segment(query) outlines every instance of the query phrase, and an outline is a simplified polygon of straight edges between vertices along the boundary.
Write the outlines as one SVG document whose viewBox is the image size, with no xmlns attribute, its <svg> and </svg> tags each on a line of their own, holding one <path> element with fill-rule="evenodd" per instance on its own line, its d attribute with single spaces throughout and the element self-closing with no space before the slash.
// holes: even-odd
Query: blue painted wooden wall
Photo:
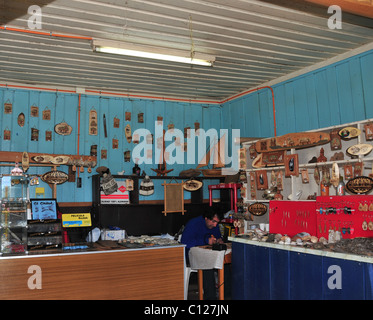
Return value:
<svg viewBox="0 0 373 320">
<path fill-rule="evenodd" d="M 98 154 L 98 163 L 90 175 L 86 169 L 83 173 L 79 173 L 82 178 L 82 188 L 77 188 L 76 183 L 65 183 L 57 186 L 57 198 L 59 202 L 92 202 L 91 182 L 90 178 L 98 166 L 107 166 L 114 175 L 125 169 L 125 174 L 131 174 L 135 162 L 124 162 L 124 151 L 132 151 L 136 145 L 125 140 L 124 128 L 129 122 L 133 133 L 136 129 L 145 128 L 154 134 L 155 128 L 155 122 L 158 116 L 163 117 L 163 126 L 166 131 L 169 124 L 174 124 L 175 128 L 184 132 L 184 127 L 194 128 L 194 123 L 199 122 L 201 128 L 207 130 L 211 128 L 220 129 L 220 105 L 206 105 L 168 101 L 148 100 L 82 95 L 81 100 L 80 129 L 80 139 L 79 154 L 89 156 L 91 145 L 97 144 Z M 11 102 L 13 106 L 12 114 L 5 114 L 1 109 L 0 120 L 3 130 L 7 128 L 11 131 L 11 141 L 3 140 L 3 132 L 1 132 L 0 146 L 2 151 L 34 152 L 56 154 L 77 154 L 78 142 L 78 116 L 79 94 L 74 94 L 4 88 L 0 90 L 0 101 L 2 108 L 5 102 Z M 98 136 L 88 135 L 88 125 L 89 113 L 92 108 L 98 112 Z M 54 125 L 64 121 L 73 127 L 72 135 L 64 136 L 54 133 Z M 155 193 L 151 196 L 140 196 L 140 200 L 163 199 L 163 181 L 157 180 L 155 184 Z M 197 164 L 187 164 L 185 152 L 185 164 L 175 165 L 168 165 L 168 169 L 175 169 L 168 176 L 178 175 L 181 170 L 195 168 Z M 154 158 L 156 141 L 154 141 L 152 164 L 143 164 L 139 167 L 149 175 L 156 175 L 150 168 L 157 168 Z M 51 168 L 31 167 L 27 173 L 32 174 L 42 174 Z M 26 122 L 23 128 L 17 124 L 17 116 L 22 112 L 26 115 Z M 31 128 L 39 128 L 39 141 L 31 141 Z M 52 191 L 49 186 L 40 180 L 40 187 L 45 187 L 45 197 L 51 197 Z M 32 105 L 39 107 L 39 117 L 30 117 L 30 109 Z M 45 108 L 51 110 L 51 120 L 42 120 L 42 112 Z M 104 137 L 103 120 L 104 113 L 106 117 L 108 138 Z M 52 130 L 52 141 L 45 141 L 45 130 Z M 120 141 L 118 149 L 112 149 L 112 138 L 116 138 Z M 120 128 L 114 128 L 113 124 L 114 117 L 120 118 Z M 101 159 L 100 154 L 102 149 L 107 149 L 107 159 Z M 12 167 L 0 167 L 1 173 L 9 173 Z M 144 112 L 144 123 L 139 123 L 137 115 Z M 131 121 L 125 121 L 125 115 L 126 111 L 131 112 Z M 35 187 L 31 187 L 30 196 L 35 197 Z M 61 166 L 60 170 L 67 172 L 68 166 Z M 190 192 L 185 192 L 185 199 L 190 198 Z M 207 182 L 204 187 L 207 195 Z"/>
<path fill-rule="evenodd" d="M 274 91 L 276 112 L 277 135 L 314 129 L 361 120 L 373 117 L 373 51 L 369 51 L 317 70 L 277 84 L 272 87 Z M 241 129 L 241 137 L 268 137 L 274 135 L 274 130 L 271 93 L 269 89 L 263 89 L 223 104 L 222 118 L 228 121 L 231 127 Z"/>
</svg>

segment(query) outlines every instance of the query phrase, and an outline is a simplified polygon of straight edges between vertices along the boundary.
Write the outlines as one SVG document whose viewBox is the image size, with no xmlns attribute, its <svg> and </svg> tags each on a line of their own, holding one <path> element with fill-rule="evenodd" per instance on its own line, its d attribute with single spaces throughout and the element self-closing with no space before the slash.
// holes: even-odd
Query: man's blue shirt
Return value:
<svg viewBox="0 0 373 320">
<path fill-rule="evenodd" d="M 188 257 L 188 254 L 191 247 L 197 246 L 208 245 L 208 239 L 213 235 L 217 239 L 221 238 L 220 230 L 218 225 L 212 229 L 208 229 L 206 225 L 205 218 L 201 215 L 190 220 L 186 225 L 184 230 L 182 234 L 181 243 L 186 244 L 186 257 Z"/>
</svg>

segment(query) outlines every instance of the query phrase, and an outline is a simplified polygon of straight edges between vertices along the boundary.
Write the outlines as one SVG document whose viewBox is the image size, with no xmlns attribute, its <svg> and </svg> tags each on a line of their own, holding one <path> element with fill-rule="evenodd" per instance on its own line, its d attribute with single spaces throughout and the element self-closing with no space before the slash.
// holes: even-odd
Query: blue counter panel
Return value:
<svg viewBox="0 0 373 320">
<path fill-rule="evenodd" d="M 373 259 L 371 264 L 369 258 L 357 258 L 353 256 L 326 254 L 305 253 L 298 250 L 267 246 L 232 242 L 232 298 L 238 300 L 354 300 L 373 299 Z"/>
</svg>

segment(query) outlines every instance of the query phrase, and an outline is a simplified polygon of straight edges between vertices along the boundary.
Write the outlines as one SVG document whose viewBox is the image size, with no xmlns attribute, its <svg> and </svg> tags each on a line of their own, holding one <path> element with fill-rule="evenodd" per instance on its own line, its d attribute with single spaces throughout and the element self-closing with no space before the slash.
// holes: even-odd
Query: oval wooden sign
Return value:
<svg viewBox="0 0 373 320">
<path fill-rule="evenodd" d="M 373 189 L 373 179 L 369 177 L 365 176 L 359 176 L 349 180 L 346 184 L 346 189 L 350 192 L 356 194 L 365 194 L 369 192 Z"/>
<path fill-rule="evenodd" d="M 258 216 L 264 215 L 267 211 L 267 206 L 262 203 L 258 202 L 256 203 L 254 203 L 249 206 L 248 209 L 251 214 Z"/>
<path fill-rule="evenodd" d="M 355 156 L 360 155 L 365 155 L 369 153 L 373 148 L 373 146 L 369 144 L 357 144 L 352 146 L 347 149 L 347 153 L 348 153 Z"/>
<path fill-rule="evenodd" d="M 51 171 L 44 173 L 41 177 L 42 181 L 43 181 L 49 184 L 61 184 L 67 181 L 68 180 L 68 176 L 65 172 L 61 171 Z"/>
<path fill-rule="evenodd" d="M 361 134 L 361 130 L 357 128 L 353 127 L 346 127 L 342 129 L 341 129 L 338 134 L 344 139 L 349 139 L 354 138 L 360 135 Z"/>
<path fill-rule="evenodd" d="M 62 135 L 70 135 L 72 131 L 72 127 L 65 122 L 62 122 L 56 125 L 55 125 L 54 129 L 57 134 Z"/>
</svg>

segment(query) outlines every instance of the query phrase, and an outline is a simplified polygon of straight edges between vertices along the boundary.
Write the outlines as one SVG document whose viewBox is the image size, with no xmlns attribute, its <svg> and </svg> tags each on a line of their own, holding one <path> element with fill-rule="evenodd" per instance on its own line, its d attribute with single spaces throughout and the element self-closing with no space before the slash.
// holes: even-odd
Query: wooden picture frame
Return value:
<svg viewBox="0 0 373 320">
<path fill-rule="evenodd" d="M 263 190 L 268 189 L 268 182 L 267 171 L 265 170 L 261 170 L 256 172 L 256 180 L 257 190 Z"/>
<path fill-rule="evenodd" d="M 285 177 L 295 176 L 299 176 L 299 163 L 298 154 L 294 154 L 286 155 L 285 153 L 284 157 L 285 173 Z"/>
<path fill-rule="evenodd" d="M 166 183 L 166 181 L 165 180 L 163 185 L 164 187 L 164 208 L 163 212 L 165 216 L 169 213 L 172 213 L 181 212 L 183 216 L 186 211 L 184 208 L 184 194 L 183 183 Z"/>
</svg>

